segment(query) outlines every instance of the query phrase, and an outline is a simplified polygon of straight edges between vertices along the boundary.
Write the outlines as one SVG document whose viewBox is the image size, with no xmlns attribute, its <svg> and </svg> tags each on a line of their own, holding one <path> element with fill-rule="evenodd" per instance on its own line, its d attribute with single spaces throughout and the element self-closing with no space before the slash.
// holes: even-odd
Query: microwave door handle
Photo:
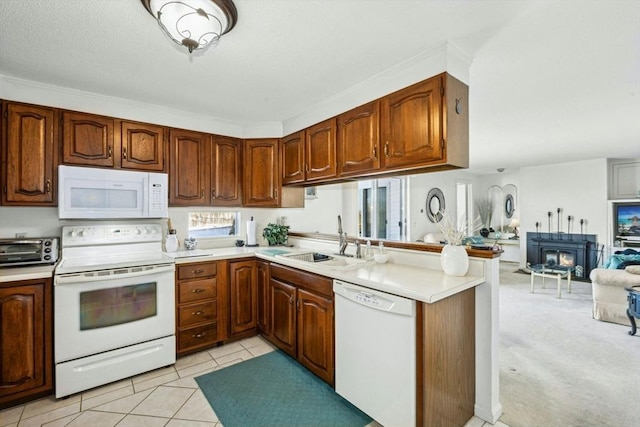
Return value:
<svg viewBox="0 0 640 427">
<path fill-rule="evenodd" d="M 148 174 L 147 174 L 143 177 L 142 194 L 142 198 L 141 202 L 143 207 L 142 211 L 142 216 L 144 217 L 148 217 L 149 215 L 149 199 L 150 195 L 148 189 L 149 191 L 149 183 L 150 179 Z"/>
</svg>

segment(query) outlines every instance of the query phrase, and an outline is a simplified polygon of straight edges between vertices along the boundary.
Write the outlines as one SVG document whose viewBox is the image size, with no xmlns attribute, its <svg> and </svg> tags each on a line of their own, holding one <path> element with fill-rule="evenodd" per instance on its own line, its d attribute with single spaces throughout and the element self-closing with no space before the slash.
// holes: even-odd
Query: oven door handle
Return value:
<svg viewBox="0 0 640 427">
<path fill-rule="evenodd" d="M 132 267 L 124 269 L 116 269 L 110 272 L 110 274 L 98 274 L 101 272 L 70 273 L 72 274 L 59 275 L 55 276 L 55 284 L 66 284 L 81 283 L 114 280 L 151 275 L 168 272 L 175 272 L 175 264 L 164 264 L 138 271 L 131 271 L 140 268 L 138 267 Z M 127 272 L 122 272 L 123 270 L 127 270 Z"/>
</svg>

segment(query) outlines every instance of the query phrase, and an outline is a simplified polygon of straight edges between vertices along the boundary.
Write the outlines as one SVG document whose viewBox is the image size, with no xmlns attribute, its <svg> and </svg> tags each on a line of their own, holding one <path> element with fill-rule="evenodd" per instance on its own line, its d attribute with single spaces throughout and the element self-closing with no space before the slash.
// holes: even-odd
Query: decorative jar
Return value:
<svg viewBox="0 0 640 427">
<path fill-rule="evenodd" d="M 440 255 L 440 260 L 441 266 L 445 274 L 453 276 L 463 276 L 467 273 L 469 265 L 469 260 L 468 255 L 464 246 L 459 246 L 447 244 L 443 248 Z"/>
</svg>

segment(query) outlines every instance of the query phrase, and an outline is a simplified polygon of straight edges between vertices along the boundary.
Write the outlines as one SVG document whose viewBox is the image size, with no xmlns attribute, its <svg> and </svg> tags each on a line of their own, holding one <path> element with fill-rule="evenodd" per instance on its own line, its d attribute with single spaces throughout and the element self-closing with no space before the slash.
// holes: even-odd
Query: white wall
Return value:
<svg viewBox="0 0 640 427">
<path fill-rule="evenodd" d="M 433 188 L 438 188 L 443 192 L 445 201 L 445 214 L 448 214 L 453 221 L 457 222 L 459 216 L 456 206 L 456 184 L 457 180 L 463 180 L 472 182 L 472 185 L 477 180 L 477 176 L 464 171 L 456 170 L 451 171 L 413 175 L 409 176 L 409 241 L 422 240 L 426 233 L 439 232 L 437 225 L 431 222 L 428 217 L 426 204 L 428 192 Z"/>
<path fill-rule="evenodd" d="M 593 160 L 520 168 L 519 198 L 521 227 L 521 266 L 526 261 L 526 232 L 536 232 L 535 223 L 541 222 L 540 232 L 549 232 L 547 212 L 552 211 L 551 232 L 558 232 L 557 208 L 561 208 L 561 231 L 567 232 L 567 215 L 575 217 L 571 232 L 580 233 L 580 219 L 585 219 L 584 234 L 596 234 L 600 244 L 605 244 L 607 236 L 607 159 Z"/>
</svg>

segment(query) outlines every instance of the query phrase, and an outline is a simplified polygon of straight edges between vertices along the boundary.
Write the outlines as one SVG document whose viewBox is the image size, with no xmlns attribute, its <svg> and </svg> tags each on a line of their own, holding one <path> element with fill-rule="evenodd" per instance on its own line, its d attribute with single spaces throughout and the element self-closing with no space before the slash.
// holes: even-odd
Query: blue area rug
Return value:
<svg viewBox="0 0 640 427">
<path fill-rule="evenodd" d="M 276 351 L 206 374 L 195 379 L 220 420 L 227 427 L 364 427 L 373 420 L 341 397 L 329 386 L 293 359 L 280 351 Z"/>
</svg>

